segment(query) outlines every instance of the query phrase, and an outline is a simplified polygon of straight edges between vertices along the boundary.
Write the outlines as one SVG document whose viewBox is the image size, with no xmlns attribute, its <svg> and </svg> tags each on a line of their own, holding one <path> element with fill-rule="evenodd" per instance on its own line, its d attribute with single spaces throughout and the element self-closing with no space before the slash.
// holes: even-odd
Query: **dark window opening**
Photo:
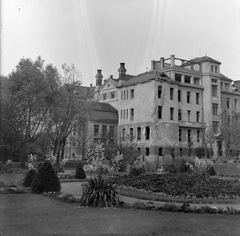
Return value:
<svg viewBox="0 0 240 236">
<path fill-rule="evenodd" d="M 133 141 L 133 128 L 130 128 L 130 141 Z"/>
<path fill-rule="evenodd" d="M 191 92 L 188 91 L 187 94 L 187 103 L 190 103 Z"/>
<path fill-rule="evenodd" d="M 170 120 L 174 120 L 174 108 L 171 107 L 170 110 Z"/>
<path fill-rule="evenodd" d="M 162 156 L 163 154 L 163 148 L 161 147 L 159 147 L 159 156 Z"/>
<path fill-rule="evenodd" d="M 179 129 L 179 141 L 182 141 L 182 129 Z"/>
<path fill-rule="evenodd" d="M 158 98 L 161 98 L 162 92 L 162 86 L 158 86 Z"/>
<path fill-rule="evenodd" d="M 196 93 L 196 104 L 200 104 L 199 103 L 200 94 L 198 93 Z"/>
<path fill-rule="evenodd" d="M 138 127 L 137 130 L 137 140 L 141 140 L 141 127 Z"/>
<path fill-rule="evenodd" d="M 181 82 L 181 79 L 182 75 L 180 74 L 175 73 L 175 81 Z"/>
<path fill-rule="evenodd" d="M 162 119 L 162 106 L 158 106 L 158 119 Z"/>
<path fill-rule="evenodd" d="M 174 92 L 174 88 L 170 88 L 170 100 L 173 100 Z"/>
<path fill-rule="evenodd" d="M 150 136 L 150 128 L 148 125 L 145 129 L 145 139 L 148 140 L 149 140 Z"/>
<path fill-rule="evenodd" d="M 178 120 L 181 121 L 182 119 L 182 113 L 181 109 L 178 109 Z"/>
<path fill-rule="evenodd" d="M 146 147 L 146 156 L 149 156 L 150 154 L 149 147 Z"/>
<path fill-rule="evenodd" d="M 178 102 L 181 102 L 181 90 L 178 90 Z"/>
<path fill-rule="evenodd" d="M 191 82 L 191 77 L 187 75 L 185 75 L 185 79 L 184 82 L 190 84 Z"/>
</svg>

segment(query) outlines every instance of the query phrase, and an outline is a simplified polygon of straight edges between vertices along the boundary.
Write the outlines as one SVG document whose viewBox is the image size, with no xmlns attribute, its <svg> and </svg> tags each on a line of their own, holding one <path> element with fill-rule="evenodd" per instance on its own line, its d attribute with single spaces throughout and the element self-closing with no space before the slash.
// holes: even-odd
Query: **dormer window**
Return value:
<svg viewBox="0 0 240 236">
<path fill-rule="evenodd" d="M 219 67 L 215 66 L 215 73 L 218 73 L 218 68 Z"/>
<path fill-rule="evenodd" d="M 215 66 L 211 65 L 211 70 L 212 74 L 214 71 L 214 67 Z"/>
</svg>

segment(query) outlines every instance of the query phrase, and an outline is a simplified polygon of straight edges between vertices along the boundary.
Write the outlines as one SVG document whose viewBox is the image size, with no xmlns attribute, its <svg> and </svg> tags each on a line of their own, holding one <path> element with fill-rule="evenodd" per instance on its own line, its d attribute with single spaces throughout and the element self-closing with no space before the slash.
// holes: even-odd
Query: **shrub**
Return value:
<svg viewBox="0 0 240 236">
<path fill-rule="evenodd" d="M 43 163 L 41 161 L 38 165 L 37 170 L 38 171 L 39 171 Z"/>
<path fill-rule="evenodd" d="M 216 175 L 216 172 L 213 166 L 209 166 L 206 170 L 209 175 L 212 176 Z"/>
<path fill-rule="evenodd" d="M 36 174 L 32 182 L 31 187 L 32 192 L 35 193 L 40 194 L 44 192 L 59 192 L 61 188 L 60 182 L 56 173 L 50 162 L 44 162 L 39 170 Z"/>
<path fill-rule="evenodd" d="M 26 174 L 26 175 L 23 182 L 23 186 L 26 187 L 30 187 L 33 180 L 35 176 L 36 172 L 36 170 L 34 169 L 30 169 Z"/>
<path fill-rule="evenodd" d="M 129 176 L 138 176 L 145 173 L 145 169 L 143 168 L 132 168 L 129 174 Z"/>
<path fill-rule="evenodd" d="M 89 183 L 84 185 L 83 188 L 83 194 L 80 200 L 81 205 L 85 206 L 96 207 L 106 207 L 117 206 L 119 202 L 119 198 L 118 194 L 116 190 L 116 186 L 114 185 L 113 185 L 112 181 L 108 179 L 104 179 L 100 173 L 98 177 L 90 178 Z"/>
<path fill-rule="evenodd" d="M 86 178 L 86 174 L 81 163 L 79 163 L 76 169 L 74 178 L 79 179 L 85 179 Z"/>
</svg>

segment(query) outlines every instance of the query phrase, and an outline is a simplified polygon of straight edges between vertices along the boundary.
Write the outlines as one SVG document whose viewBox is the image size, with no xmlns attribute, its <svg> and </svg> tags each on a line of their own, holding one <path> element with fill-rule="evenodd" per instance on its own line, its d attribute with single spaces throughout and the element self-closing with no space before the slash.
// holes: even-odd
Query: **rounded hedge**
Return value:
<svg viewBox="0 0 240 236">
<path fill-rule="evenodd" d="M 23 186 L 26 187 L 30 187 L 33 180 L 36 174 L 36 170 L 34 169 L 32 169 L 27 172 L 23 182 Z"/>
<path fill-rule="evenodd" d="M 34 193 L 40 194 L 44 192 L 59 192 L 61 189 L 61 187 L 59 179 L 55 171 L 50 162 L 44 162 L 39 170 L 36 174 L 32 182 L 31 187 L 31 191 Z"/>
<path fill-rule="evenodd" d="M 81 163 L 79 163 L 76 169 L 74 178 L 79 179 L 85 179 L 86 178 L 86 174 Z"/>
</svg>

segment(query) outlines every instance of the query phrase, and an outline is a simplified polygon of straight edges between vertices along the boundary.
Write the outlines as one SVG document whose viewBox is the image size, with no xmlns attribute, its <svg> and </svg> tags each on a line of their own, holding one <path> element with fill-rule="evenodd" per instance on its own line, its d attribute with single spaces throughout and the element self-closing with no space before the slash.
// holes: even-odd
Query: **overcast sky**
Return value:
<svg viewBox="0 0 240 236">
<path fill-rule="evenodd" d="M 172 54 L 179 58 L 188 59 L 207 55 L 221 62 L 221 73 L 234 80 L 240 80 L 240 0 L 115 0 L 2 0 L 1 13 L 2 26 L 1 45 L 2 62 L 1 67 L 2 74 L 6 75 L 12 71 L 22 57 L 34 59 L 41 55 L 46 64 L 50 63 L 60 69 L 63 63 L 73 64 L 81 71 L 83 84 L 89 86 L 90 82 L 95 86 L 95 77 L 97 69 L 101 69 L 105 80 L 111 75 L 117 78 L 120 62 L 125 62 L 127 73 L 135 75 L 150 69 L 151 60 L 157 60 L 161 57 L 168 57 Z"/>
</svg>

